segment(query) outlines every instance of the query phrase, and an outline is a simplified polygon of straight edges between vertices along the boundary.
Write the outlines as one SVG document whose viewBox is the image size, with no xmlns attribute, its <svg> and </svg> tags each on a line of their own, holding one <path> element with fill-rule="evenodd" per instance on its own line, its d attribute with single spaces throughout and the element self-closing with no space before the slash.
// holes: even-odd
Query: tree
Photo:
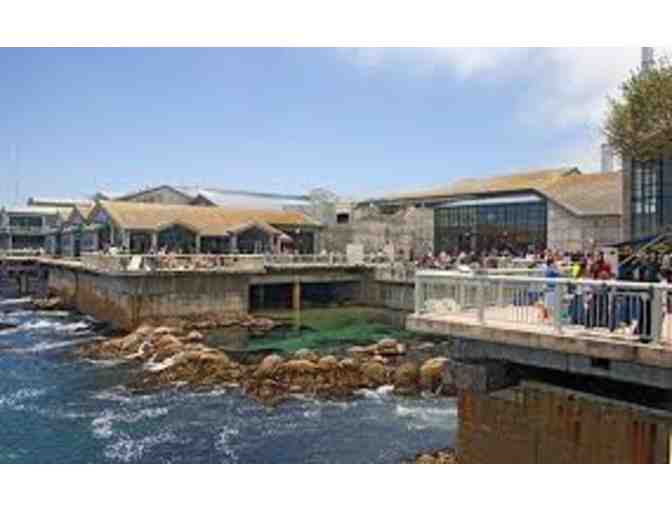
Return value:
<svg viewBox="0 0 672 510">
<path fill-rule="evenodd" d="M 609 104 L 607 114 L 603 129 L 609 143 L 622 157 L 643 160 L 655 159 L 672 152 L 672 67 L 669 58 L 662 58 L 650 68 L 631 75 L 622 85 L 622 98 L 608 98 Z"/>
</svg>

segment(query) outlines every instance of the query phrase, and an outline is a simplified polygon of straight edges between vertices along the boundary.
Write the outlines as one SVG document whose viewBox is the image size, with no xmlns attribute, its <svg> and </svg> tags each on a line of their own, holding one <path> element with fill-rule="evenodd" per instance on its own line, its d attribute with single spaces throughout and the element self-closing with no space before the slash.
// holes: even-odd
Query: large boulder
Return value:
<svg viewBox="0 0 672 510">
<path fill-rule="evenodd" d="M 153 332 L 155 336 L 169 335 L 178 335 L 180 331 L 176 328 L 165 326 L 164 326 L 156 328 Z"/>
<path fill-rule="evenodd" d="M 186 336 L 185 341 L 191 343 L 202 342 L 205 338 L 203 334 L 198 331 L 194 330 L 193 330 Z"/>
<path fill-rule="evenodd" d="M 138 336 L 142 338 L 146 338 L 152 336 L 154 333 L 154 329 L 152 326 L 148 325 L 143 325 L 136 329 L 134 333 Z"/>
<path fill-rule="evenodd" d="M 137 351 L 144 340 L 144 338 L 136 333 L 132 333 L 122 338 L 119 343 L 119 347 L 122 351 L 127 352 L 133 352 Z"/>
<path fill-rule="evenodd" d="M 319 361 L 320 357 L 314 352 L 307 349 L 301 349 L 295 352 L 295 359 L 309 361 L 315 363 Z"/>
<path fill-rule="evenodd" d="M 340 361 L 339 362 L 339 368 L 343 370 L 353 370 L 351 371 L 357 370 L 360 368 L 360 364 L 355 360 L 350 358 L 345 358 Z"/>
<path fill-rule="evenodd" d="M 409 389 L 417 387 L 420 372 L 416 364 L 412 362 L 406 362 L 399 366 L 394 373 L 394 386 L 401 389 Z"/>
<path fill-rule="evenodd" d="M 442 385 L 443 379 L 443 371 L 444 367 L 449 360 L 446 358 L 440 357 L 438 358 L 433 358 L 426 361 L 420 368 L 420 383 L 423 389 L 434 391 Z"/>
<path fill-rule="evenodd" d="M 385 367 L 381 363 L 370 361 L 361 366 L 361 370 L 368 383 L 369 384 L 378 386 L 386 384 L 387 374 Z"/>
<path fill-rule="evenodd" d="M 379 341 L 375 346 L 375 350 L 376 354 L 384 356 L 398 356 L 404 354 L 406 350 L 405 346 L 396 340 L 391 338 L 386 338 Z"/>
<path fill-rule="evenodd" d="M 338 369 L 339 363 L 335 356 L 325 356 L 320 358 L 318 362 L 318 369 L 325 371 L 332 371 Z"/>
<path fill-rule="evenodd" d="M 317 364 L 307 360 L 291 360 L 286 362 L 280 367 L 279 371 L 294 374 L 311 374 L 317 371 L 318 367 Z"/>
<path fill-rule="evenodd" d="M 256 377 L 271 377 L 283 363 L 285 361 L 281 356 L 274 354 L 265 357 L 260 364 L 257 369 L 255 373 Z"/>
</svg>

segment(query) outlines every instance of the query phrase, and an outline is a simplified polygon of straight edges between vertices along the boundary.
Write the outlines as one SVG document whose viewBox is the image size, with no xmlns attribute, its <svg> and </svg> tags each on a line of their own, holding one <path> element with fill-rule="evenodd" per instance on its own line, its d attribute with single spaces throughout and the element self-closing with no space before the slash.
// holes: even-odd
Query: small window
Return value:
<svg viewBox="0 0 672 510">
<path fill-rule="evenodd" d="M 337 214 L 337 223 L 340 224 L 346 224 L 350 223 L 350 215 L 347 213 L 339 213 L 341 214 Z"/>
</svg>

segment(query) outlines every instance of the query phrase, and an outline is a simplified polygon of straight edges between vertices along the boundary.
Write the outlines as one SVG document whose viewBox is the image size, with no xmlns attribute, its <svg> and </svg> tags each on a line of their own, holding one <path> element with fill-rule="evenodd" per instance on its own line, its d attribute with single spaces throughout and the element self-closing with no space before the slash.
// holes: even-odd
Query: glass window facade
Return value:
<svg viewBox="0 0 672 510">
<path fill-rule="evenodd" d="M 632 161 L 631 189 L 632 205 L 631 204 L 632 237 L 636 239 L 648 236 L 656 233 L 665 226 L 672 225 L 672 159 L 659 159 L 644 162 L 638 161 Z"/>
<path fill-rule="evenodd" d="M 448 253 L 457 251 L 478 252 L 507 249 L 515 253 L 521 253 L 525 251 L 545 249 L 547 239 L 547 202 L 543 199 L 533 202 L 454 206 L 435 209 L 435 246 L 437 253 L 444 251 Z"/>
</svg>

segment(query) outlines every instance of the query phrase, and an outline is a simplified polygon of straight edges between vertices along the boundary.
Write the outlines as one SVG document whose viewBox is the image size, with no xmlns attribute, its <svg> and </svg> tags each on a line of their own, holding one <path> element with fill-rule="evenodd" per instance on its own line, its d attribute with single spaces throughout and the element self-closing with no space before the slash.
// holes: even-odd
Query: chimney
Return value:
<svg viewBox="0 0 672 510">
<path fill-rule="evenodd" d="M 641 54 L 641 67 L 642 71 L 647 71 L 652 68 L 655 63 L 654 52 L 654 47 L 642 47 Z"/>
<path fill-rule="evenodd" d="M 613 147 L 606 143 L 601 145 L 601 172 L 604 173 L 610 172 L 614 170 L 614 152 Z"/>
</svg>

